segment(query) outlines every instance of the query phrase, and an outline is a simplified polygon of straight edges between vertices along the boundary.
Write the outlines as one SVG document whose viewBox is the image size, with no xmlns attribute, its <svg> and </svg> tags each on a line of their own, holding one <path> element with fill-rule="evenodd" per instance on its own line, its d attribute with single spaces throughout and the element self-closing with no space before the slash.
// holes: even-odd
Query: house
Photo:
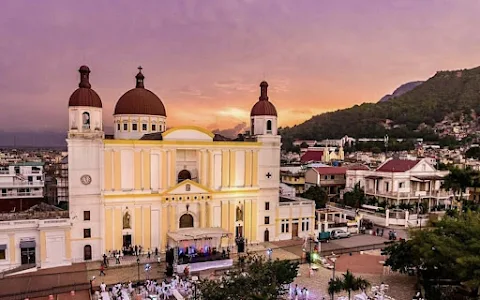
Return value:
<svg viewBox="0 0 480 300">
<path fill-rule="evenodd" d="M 5 166 L 0 168 L 0 212 L 20 211 L 25 210 L 37 204 L 41 203 L 44 199 L 44 187 L 45 183 L 44 170 L 44 163 L 38 162 L 21 162 Z"/>
<path fill-rule="evenodd" d="M 330 198 L 331 197 L 340 193 L 340 192 L 345 186 L 346 180 L 345 182 L 347 168 L 343 167 L 320 167 L 316 168 L 312 168 L 307 170 L 305 174 L 305 190 L 313 186 L 319 186 L 325 188 Z"/>
<path fill-rule="evenodd" d="M 296 193 L 299 194 L 303 193 L 305 190 L 305 172 L 301 171 L 294 173 L 287 171 L 281 171 L 280 178 L 281 176 L 281 183 L 294 188 Z"/>
<path fill-rule="evenodd" d="M 296 195 L 296 192 L 295 187 L 290 186 L 284 183 L 280 183 L 280 196 L 293 197 L 297 196 Z"/>
<path fill-rule="evenodd" d="M 376 170 L 365 170 L 351 169 L 346 172 L 346 189 L 353 189 L 358 182 L 368 196 L 377 198 L 381 202 L 386 201 L 388 205 L 412 204 L 415 205 L 422 203 L 424 207 L 430 211 L 433 207 L 451 205 L 452 192 L 446 191 L 441 188 L 443 179 L 449 172 L 436 170 L 426 159 L 409 160 L 392 158 L 381 164 Z"/>
<path fill-rule="evenodd" d="M 309 147 L 300 158 L 300 163 L 305 164 L 311 162 L 323 162 L 340 161 L 344 161 L 344 150 L 341 146 L 338 148 L 325 146 L 327 147 Z"/>
</svg>

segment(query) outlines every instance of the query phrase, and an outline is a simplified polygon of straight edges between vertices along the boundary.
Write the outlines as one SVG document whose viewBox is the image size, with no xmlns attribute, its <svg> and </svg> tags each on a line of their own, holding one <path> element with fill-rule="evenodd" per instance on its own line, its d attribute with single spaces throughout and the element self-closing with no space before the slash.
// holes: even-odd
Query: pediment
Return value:
<svg viewBox="0 0 480 300">
<path fill-rule="evenodd" d="M 211 193 L 211 191 L 209 188 L 202 185 L 194 181 L 190 180 L 185 180 L 180 183 L 165 191 L 165 194 L 202 194 Z"/>
<path fill-rule="evenodd" d="M 436 170 L 435 168 L 425 161 L 423 160 L 420 162 L 410 170 L 413 172 L 435 172 Z"/>
<path fill-rule="evenodd" d="M 211 132 L 203 128 L 194 126 L 184 126 L 180 127 L 175 127 L 165 131 L 162 135 L 164 141 L 209 141 L 209 142 L 213 141 L 214 134 Z"/>
</svg>

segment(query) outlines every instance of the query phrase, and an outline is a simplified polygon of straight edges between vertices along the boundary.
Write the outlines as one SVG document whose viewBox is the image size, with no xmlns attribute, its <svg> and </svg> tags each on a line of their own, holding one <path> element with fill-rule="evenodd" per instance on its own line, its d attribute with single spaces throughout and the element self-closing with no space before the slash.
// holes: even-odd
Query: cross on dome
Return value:
<svg viewBox="0 0 480 300">
<path fill-rule="evenodd" d="M 138 68 L 139 72 L 136 76 L 136 88 L 144 88 L 144 78 L 145 78 L 143 74 L 142 73 L 143 68 L 140 65 Z"/>
</svg>

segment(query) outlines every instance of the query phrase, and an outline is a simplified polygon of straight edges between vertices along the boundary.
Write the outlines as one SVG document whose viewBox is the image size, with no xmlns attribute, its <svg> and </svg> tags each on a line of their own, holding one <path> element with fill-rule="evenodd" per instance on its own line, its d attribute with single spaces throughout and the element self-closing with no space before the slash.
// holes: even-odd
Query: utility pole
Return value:
<svg viewBox="0 0 480 300">
<path fill-rule="evenodd" d="M 388 147 L 389 137 L 387 133 L 384 137 L 385 154 L 385 159 L 387 159 Z"/>
</svg>

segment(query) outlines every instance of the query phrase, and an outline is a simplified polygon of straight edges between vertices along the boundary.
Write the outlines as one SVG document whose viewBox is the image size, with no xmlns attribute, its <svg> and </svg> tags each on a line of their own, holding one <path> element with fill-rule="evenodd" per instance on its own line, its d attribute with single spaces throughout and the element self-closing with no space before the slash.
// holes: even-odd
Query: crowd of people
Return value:
<svg viewBox="0 0 480 300">
<path fill-rule="evenodd" d="M 177 275 L 169 279 L 166 279 L 160 282 L 153 280 L 147 280 L 136 285 L 131 282 L 127 283 L 119 283 L 109 288 L 103 283 L 100 286 L 100 291 L 96 292 L 93 299 L 98 300 L 128 300 L 139 299 L 138 297 L 143 300 L 155 298 L 156 299 L 164 300 L 171 299 L 192 299 L 196 291 L 194 282 L 188 278 L 181 278 Z"/>
<path fill-rule="evenodd" d="M 288 298 L 289 296 L 289 300 L 305 300 L 314 299 L 309 297 L 309 293 L 308 289 L 304 287 L 302 288 L 299 287 L 298 284 L 292 284 L 294 283 L 290 284 L 289 293 Z"/>
</svg>

